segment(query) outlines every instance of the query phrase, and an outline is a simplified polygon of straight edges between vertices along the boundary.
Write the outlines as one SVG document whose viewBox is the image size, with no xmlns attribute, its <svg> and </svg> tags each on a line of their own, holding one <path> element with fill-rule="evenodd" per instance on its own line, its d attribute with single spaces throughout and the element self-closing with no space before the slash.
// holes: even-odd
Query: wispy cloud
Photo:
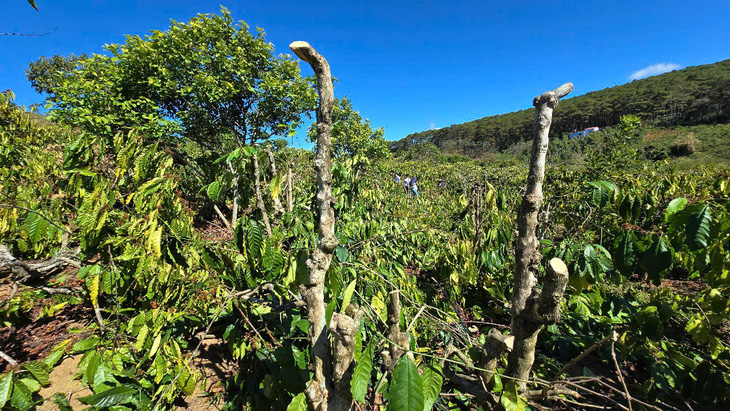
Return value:
<svg viewBox="0 0 730 411">
<path fill-rule="evenodd" d="M 430 129 L 432 130 L 436 128 L 435 125 L 435 123 L 433 122 L 431 122 L 429 128 Z"/>
<path fill-rule="evenodd" d="M 641 79 L 643 78 L 660 74 L 674 70 L 678 69 L 682 66 L 674 63 L 657 63 L 659 64 L 654 64 L 641 69 L 631 74 L 630 79 L 633 80 Z"/>
</svg>

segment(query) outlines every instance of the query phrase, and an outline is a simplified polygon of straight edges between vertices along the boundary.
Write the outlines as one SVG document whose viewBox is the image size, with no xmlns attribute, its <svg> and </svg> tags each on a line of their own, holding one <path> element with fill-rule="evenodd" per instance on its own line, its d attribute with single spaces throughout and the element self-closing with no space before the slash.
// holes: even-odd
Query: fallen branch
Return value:
<svg viewBox="0 0 730 411">
<path fill-rule="evenodd" d="M 0 244 L 0 270 L 6 268 L 10 270 L 13 276 L 13 283 L 11 291 L 9 295 L 2 304 L 4 308 L 16 295 L 18 291 L 19 285 L 24 283 L 30 279 L 44 278 L 57 269 L 71 265 L 76 267 L 80 267 L 80 263 L 76 257 L 80 251 L 79 247 L 78 249 L 71 251 L 67 249 L 67 237 L 65 234 L 60 249 L 56 255 L 49 260 L 36 263 L 29 263 L 18 259 L 13 256 L 7 246 Z M 54 292 L 50 291 L 52 287 L 39 287 L 48 293 L 63 293 L 70 294 L 76 291 L 70 292 L 73 289 L 65 289 L 61 288 Z"/>
<path fill-rule="evenodd" d="M 80 251 L 78 248 L 72 251 L 68 250 L 67 245 L 67 238 L 65 235 L 60 249 L 56 255 L 49 260 L 36 263 L 29 263 L 18 259 L 13 256 L 7 246 L 0 244 L 0 269 L 5 268 L 9 268 L 15 277 L 15 281 L 19 283 L 23 283 L 31 278 L 44 277 L 57 268 L 71 265 L 76 267 L 80 267 L 80 263 L 76 257 Z"/>
<path fill-rule="evenodd" d="M 83 292 L 83 287 L 52 287 L 42 286 L 37 288 L 51 295 L 60 294 L 72 295 L 79 294 Z"/>
<path fill-rule="evenodd" d="M 613 338 L 613 334 L 607 336 L 601 340 L 597 342 L 592 346 L 571 360 L 564 366 L 559 370 L 553 378 L 553 382 L 557 382 L 558 378 L 569 369 L 588 355 L 594 351 L 608 340 Z"/>
<path fill-rule="evenodd" d="M 11 366 L 15 366 L 18 365 L 18 362 L 11 357 L 6 354 L 2 351 L 0 351 L 0 358 L 1 358 L 8 362 Z"/>
<path fill-rule="evenodd" d="M 632 404 L 631 406 L 632 399 L 620 369 L 617 359 L 615 351 L 615 343 L 618 338 L 618 334 L 613 330 L 612 335 L 611 354 L 613 362 L 615 366 L 618 378 L 622 385 L 625 393 L 628 404 L 629 411 L 633 411 Z"/>
<path fill-rule="evenodd" d="M 219 217 L 227 228 L 232 231 L 233 231 L 233 229 L 231 225 L 225 217 L 217 205 L 214 204 L 214 209 Z M 237 207 L 237 203 L 236 206 L 234 207 Z"/>
</svg>

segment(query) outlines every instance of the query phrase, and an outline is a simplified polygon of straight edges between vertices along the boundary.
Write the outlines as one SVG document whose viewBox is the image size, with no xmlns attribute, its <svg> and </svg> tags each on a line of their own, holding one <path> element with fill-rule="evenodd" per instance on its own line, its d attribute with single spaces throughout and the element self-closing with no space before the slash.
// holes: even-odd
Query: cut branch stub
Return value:
<svg viewBox="0 0 730 411">
<path fill-rule="evenodd" d="M 410 339 L 409 334 L 400 330 L 400 316 L 401 310 L 398 290 L 395 290 L 390 293 L 389 303 L 387 307 L 387 323 L 389 330 L 388 339 L 392 342 L 389 346 L 389 351 L 386 356 L 386 367 L 392 372 L 398 361 L 405 351 L 402 347 L 408 347 L 410 343 Z"/>
<path fill-rule="evenodd" d="M 332 359 L 333 381 L 335 394 L 331 396 L 329 403 L 329 408 L 333 410 L 348 410 L 353 400 L 350 388 L 350 383 L 354 369 L 354 355 L 356 335 L 364 312 L 360 308 L 353 304 L 347 306 L 347 314 L 333 313 L 332 317 L 330 321 L 329 330 L 333 336 Z"/>
<path fill-rule="evenodd" d="M 568 268 L 562 260 L 558 258 L 554 258 L 549 261 L 546 277 L 545 275 L 544 285 L 539 297 L 534 306 L 534 312 L 543 324 L 554 324 L 560 319 L 561 313 L 561 303 L 569 278 Z"/>
</svg>

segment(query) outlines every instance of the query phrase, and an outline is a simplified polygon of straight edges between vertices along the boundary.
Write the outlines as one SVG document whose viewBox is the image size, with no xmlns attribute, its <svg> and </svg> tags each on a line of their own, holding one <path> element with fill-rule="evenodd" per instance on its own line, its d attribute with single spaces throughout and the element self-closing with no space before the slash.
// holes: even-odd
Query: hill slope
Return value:
<svg viewBox="0 0 730 411">
<path fill-rule="evenodd" d="M 616 124 L 621 116 L 627 114 L 637 114 L 645 121 L 662 125 L 686 125 L 709 124 L 730 122 L 730 59 L 715 63 L 691 67 L 613 87 L 589 93 L 562 101 L 555 113 L 551 134 L 558 135 L 592 126 L 604 127 Z M 391 144 L 391 151 L 407 150 L 412 144 L 433 143 L 448 154 L 461 154 L 474 157 L 505 149 L 513 144 L 530 138 L 533 126 L 534 108 L 500 115 L 492 116 L 435 130 L 429 130 L 411 134 Z"/>
</svg>

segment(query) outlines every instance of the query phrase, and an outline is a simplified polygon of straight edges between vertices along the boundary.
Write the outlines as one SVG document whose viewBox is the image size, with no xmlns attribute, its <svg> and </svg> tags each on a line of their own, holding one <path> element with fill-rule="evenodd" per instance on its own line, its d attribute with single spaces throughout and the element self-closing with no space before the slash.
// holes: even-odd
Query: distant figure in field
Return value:
<svg viewBox="0 0 730 411">
<path fill-rule="evenodd" d="M 410 188 L 411 192 L 415 197 L 419 197 L 417 182 L 417 178 L 415 175 L 410 181 Z"/>
<path fill-rule="evenodd" d="M 408 194 L 410 186 L 411 181 L 411 177 L 407 174 L 404 180 L 404 190 L 406 194 Z"/>
<path fill-rule="evenodd" d="M 401 181 L 401 177 L 396 173 L 395 172 L 394 177 L 396 183 L 400 183 Z"/>
</svg>

